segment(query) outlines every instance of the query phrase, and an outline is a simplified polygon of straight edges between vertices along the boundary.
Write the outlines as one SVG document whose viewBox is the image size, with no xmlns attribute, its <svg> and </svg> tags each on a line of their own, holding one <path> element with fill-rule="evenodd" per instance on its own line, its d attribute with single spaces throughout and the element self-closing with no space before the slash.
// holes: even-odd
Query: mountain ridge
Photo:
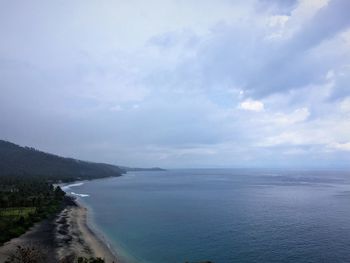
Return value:
<svg viewBox="0 0 350 263">
<path fill-rule="evenodd" d="M 60 180 L 67 181 L 85 179 L 92 179 L 115 176 L 119 176 L 127 172 L 126 170 L 118 166 L 104 163 L 98 163 L 60 156 L 54 154 L 41 151 L 31 147 L 24 147 L 8 141 L 0 140 L 0 176 L 12 175 L 21 176 L 44 176 L 56 180 Z"/>
</svg>

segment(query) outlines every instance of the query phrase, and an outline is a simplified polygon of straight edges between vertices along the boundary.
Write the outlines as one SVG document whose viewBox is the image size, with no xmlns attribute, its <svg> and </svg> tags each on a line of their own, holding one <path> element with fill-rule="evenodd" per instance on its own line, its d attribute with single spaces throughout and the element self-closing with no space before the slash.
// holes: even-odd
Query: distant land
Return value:
<svg viewBox="0 0 350 263">
<path fill-rule="evenodd" d="M 132 168 L 130 167 L 118 166 L 128 172 L 131 171 L 129 172 L 134 171 L 166 171 L 166 169 L 161 168 L 157 167 L 147 168 Z"/>
<path fill-rule="evenodd" d="M 119 176 L 129 171 L 146 171 L 144 170 L 160 171 L 164 169 L 158 168 L 133 168 L 102 163 L 96 163 L 70 158 L 62 157 L 54 154 L 48 153 L 29 147 L 23 147 L 8 141 L 0 140 L 0 176 L 8 175 L 25 176 L 36 176 L 43 177 L 55 181 L 59 180 L 66 181 L 93 179 L 108 177 Z"/>
</svg>

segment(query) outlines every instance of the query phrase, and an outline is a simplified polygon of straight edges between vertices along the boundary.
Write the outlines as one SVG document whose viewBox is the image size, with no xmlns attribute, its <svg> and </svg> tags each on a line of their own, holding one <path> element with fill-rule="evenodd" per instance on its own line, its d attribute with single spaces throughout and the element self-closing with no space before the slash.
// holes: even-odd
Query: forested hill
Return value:
<svg viewBox="0 0 350 263">
<path fill-rule="evenodd" d="M 33 148 L 23 147 L 6 141 L 0 140 L 0 176 L 8 175 L 25 176 L 41 176 L 49 178 L 47 179 L 68 181 L 82 179 L 90 179 L 114 176 L 119 176 L 126 171 L 125 170 L 117 166 L 107 164 L 87 162 L 70 158 L 66 158 L 40 151 Z"/>
</svg>

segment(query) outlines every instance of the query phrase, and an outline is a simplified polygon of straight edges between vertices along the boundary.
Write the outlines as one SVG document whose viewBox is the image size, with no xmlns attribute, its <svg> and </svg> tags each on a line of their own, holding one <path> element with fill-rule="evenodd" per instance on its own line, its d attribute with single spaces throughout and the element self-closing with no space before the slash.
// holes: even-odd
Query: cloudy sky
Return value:
<svg viewBox="0 0 350 263">
<path fill-rule="evenodd" d="M 350 166 L 350 0 L 100 0 L 16 1 L 0 0 L 0 138 L 66 156 L 87 160 L 134 166 L 188 167 L 299 167 L 342 168 Z"/>
</svg>

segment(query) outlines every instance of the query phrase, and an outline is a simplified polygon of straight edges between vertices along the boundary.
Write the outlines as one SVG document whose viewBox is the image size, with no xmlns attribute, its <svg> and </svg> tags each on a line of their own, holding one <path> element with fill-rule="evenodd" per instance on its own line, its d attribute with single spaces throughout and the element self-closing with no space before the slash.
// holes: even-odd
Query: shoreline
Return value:
<svg viewBox="0 0 350 263">
<path fill-rule="evenodd" d="M 5 243 L 0 249 L 0 263 L 4 263 L 9 256 L 15 252 L 18 246 L 34 248 L 45 256 L 45 262 L 54 263 L 64 261 L 68 263 L 78 257 L 99 257 L 104 259 L 106 263 L 127 263 L 117 256 L 117 252 L 110 248 L 108 243 L 95 231 L 89 226 L 88 219 L 88 209 L 75 200 L 69 197 L 62 211 L 55 215 L 36 224 L 24 234 Z"/>
<path fill-rule="evenodd" d="M 76 181 L 64 184 L 60 184 L 61 188 L 66 192 L 66 196 L 75 201 L 74 202 L 75 206 L 85 209 L 85 223 L 86 227 L 91 234 L 97 240 L 103 245 L 108 252 L 110 258 L 114 257 L 114 261 L 110 262 L 121 263 L 137 263 L 140 261 L 128 253 L 118 244 L 113 243 L 98 226 L 94 221 L 93 216 L 94 211 L 90 205 L 84 201 L 85 197 L 89 197 L 89 194 L 79 194 L 72 191 L 75 186 L 79 186 L 88 181 L 86 180 L 80 180 Z M 111 179 L 115 177 L 104 178 L 95 179 L 92 181 L 100 180 Z M 101 255 L 97 257 L 102 257 Z"/>
<path fill-rule="evenodd" d="M 104 259 L 106 263 L 126 263 L 119 259 L 105 241 L 89 226 L 88 219 L 88 209 L 75 200 L 75 205 L 69 206 L 67 207 L 57 216 L 56 223 L 57 256 L 59 260 L 61 260 L 68 257 L 72 257 L 83 256 L 88 258 L 91 257 L 99 257 Z"/>
<path fill-rule="evenodd" d="M 87 217 L 86 221 L 87 227 L 92 233 L 98 241 L 102 243 L 106 248 L 116 259 L 115 263 L 138 263 L 139 261 L 134 258 L 130 255 L 125 252 L 123 248 L 118 245 L 116 245 L 110 240 L 108 238 L 103 231 L 99 229 L 99 228 L 96 224 L 93 219 L 93 213 L 92 208 L 85 204 L 77 198 L 77 202 L 81 207 L 85 208 L 87 213 Z"/>
</svg>

